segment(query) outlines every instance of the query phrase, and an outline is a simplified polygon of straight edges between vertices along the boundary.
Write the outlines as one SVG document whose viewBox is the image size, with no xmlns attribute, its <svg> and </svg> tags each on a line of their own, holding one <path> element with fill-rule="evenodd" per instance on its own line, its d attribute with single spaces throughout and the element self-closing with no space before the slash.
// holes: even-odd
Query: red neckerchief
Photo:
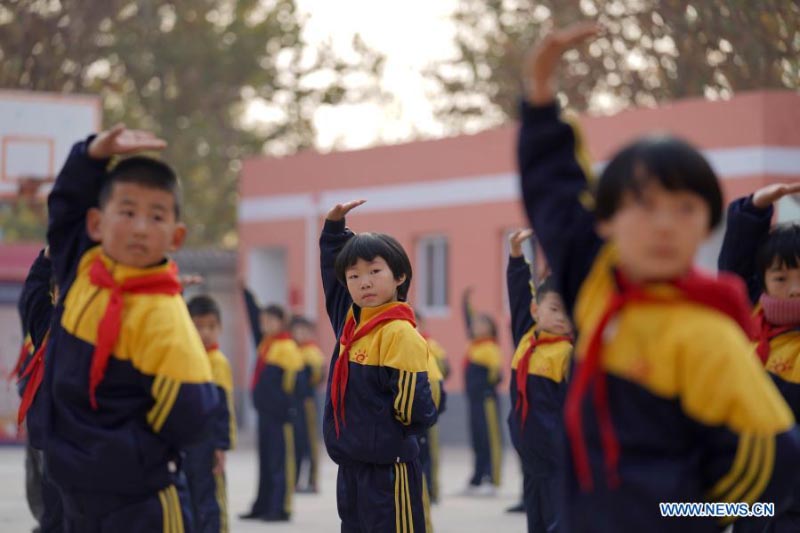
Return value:
<svg viewBox="0 0 800 533">
<path fill-rule="evenodd" d="M 530 336 L 530 342 L 528 347 L 518 362 L 515 376 L 517 391 L 517 399 L 515 407 L 516 412 L 520 413 L 521 421 L 521 426 L 524 427 L 529 409 L 529 404 L 527 386 L 528 371 L 530 360 L 537 346 L 555 343 L 564 341 L 572 343 L 571 337 L 565 336 L 557 336 L 541 338 L 537 338 L 537 334 L 535 333 Z"/>
<path fill-rule="evenodd" d="M 769 323 L 766 318 L 763 307 L 757 311 L 754 317 L 758 333 L 757 338 L 758 342 L 756 352 L 763 365 L 766 364 L 770 354 L 770 341 L 774 338 L 782 334 L 792 330 L 797 329 L 797 326 L 775 326 Z"/>
<path fill-rule="evenodd" d="M 332 404 L 336 434 L 338 439 L 340 434 L 339 419 L 341 419 L 342 425 L 346 425 L 345 416 L 345 397 L 349 374 L 349 357 L 350 349 L 354 343 L 374 330 L 383 323 L 394 320 L 406 320 L 416 327 L 413 310 L 408 305 L 394 305 L 375 315 L 360 327 L 356 322 L 354 316 L 350 314 L 344 326 L 340 341 L 341 347 L 333 371 L 330 396 Z"/>
<path fill-rule="evenodd" d="M 109 300 L 103 315 L 98 324 L 97 337 L 91 363 L 89 382 L 89 391 L 90 403 L 93 409 L 98 409 L 95 395 L 97 387 L 103 379 L 113 349 L 118 338 L 122 323 L 123 299 L 123 294 L 157 294 L 176 295 L 181 293 L 182 287 L 178 277 L 178 270 L 175 263 L 169 262 L 167 270 L 129 278 L 118 284 L 98 254 L 91 263 L 89 274 L 90 281 L 93 285 L 110 290 Z"/>
<path fill-rule="evenodd" d="M 607 396 L 606 374 L 603 370 L 601 358 L 604 331 L 609 322 L 622 308 L 631 303 L 679 303 L 679 298 L 658 296 L 646 293 L 643 288 L 628 282 L 618 270 L 615 274 L 618 290 L 611 298 L 595 329 L 591 334 L 584 359 L 579 363 L 576 374 L 567 396 L 565 407 L 565 419 L 567 434 L 571 443 L 574 464 L 579 483 L 583 491 L 590 491 L 594 487 L 581 418 L 581 407 L 582 401 L 590 386 L 594 383 L 594 405 L 600 431 L 608 487 L 614 488 L 619 485 L 618 466 L 620 455 L 620 446 L 613 428 Z M 751 339 L 755 337 L 755 328 L 749 312 L 749 305 L 744 284 L 737 276 L 720 273 L 716 279 L 693 270 L 682 278 L 671 283 L 682 292 L 683 299 L 715 309 L 733 318 Z"/>
<path fill-rule="evenodd" d="M 256 365 L 250 384 L 250 391 L 254 390 L 260 378 L 261 374 L 266 367 L 269 353 L 273 343 L 278 340 L 286 340 L 291 339 L 291 335 L 287 332 L 282 332 L 271 336 L 263 338 L 262 341 L 257 350 L 258 354 Z"/>
<path fill-rule="evenodd" d="M 28 411 L 33 402 L 43 380 L 44 372 L 44 356 L 49 339 L 50 331 L 48 330 L 41 344 L 27 366 L 23 374 L 19 376 L 19 380 L 28 379 L 23 392 L 18 411 L 18 416 L 17 421 L 20 428 L 25 419 Z"/>
<path fill-rule="evenodd" d="M 8 375 L 7 378 L 9 381 L 13 379 L 18 379 L 21 377 L 19 375 L 25 360 L 27 359 L 30 353 L 33 348 L 32 340 L 27 335 L 21 347 L 17 362 L 12 370 Z"/>
</svg>

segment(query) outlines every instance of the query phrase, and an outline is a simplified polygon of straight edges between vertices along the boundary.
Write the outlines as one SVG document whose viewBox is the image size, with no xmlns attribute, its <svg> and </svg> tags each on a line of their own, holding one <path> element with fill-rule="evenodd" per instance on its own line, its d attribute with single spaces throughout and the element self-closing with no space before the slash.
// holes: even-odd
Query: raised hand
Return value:
<svg viewBox="0 0 800 533">
<path fill-rule="evenodd" d="M 510 255 L 513 257 L 519 257 L 523 255 L 522 245 L 526 240 L 530 238 L 533 233 L 531 229 L 522 229 L 514 231 L 509 237 L 510 249 Z"/>
<path fill-rule="evenodd" d="M 552 102 L 555 97 L 555 74 L 556 68 L 564 52 L 600 33 L 601 27 L 593 22 L 579 22 L 563 28 L 556 29 L 550 32 L 536 45 L 527 53 L 523 66 L 523 77 L 526 100 L 535 105 L 543 105 Z"/>
<path fill-rule="evenodd" d="M 166 148 L 166 142 L 148 131 L 127 129 L 124 124 L 117 124 L 112 129 L 101 132 L 93 139 L 88 149 L 88 155 L 95 159 L 107 159 L 115 155 L 131 154 L 151 150 L 160 150 Z"/>
<path fill-rule="evenodd" d="M 356 200 L 341 204 L 336 204 L 326 215 L 327 220 L 334 221 L 338 221 L 343 220 L 350 211 L 360 206 L 367 201 L 363 199 L 361 200 Z"/>
<path fill-rule="evenodd" d="M 767 186 L 757 190 L 753 195 L 753 205 L 758 208 L 764 209 L 768 207 L 785 196 L 800 193 L 800 182 L 796 183 L 788 184 L 775 184 Z"/>
</svg>

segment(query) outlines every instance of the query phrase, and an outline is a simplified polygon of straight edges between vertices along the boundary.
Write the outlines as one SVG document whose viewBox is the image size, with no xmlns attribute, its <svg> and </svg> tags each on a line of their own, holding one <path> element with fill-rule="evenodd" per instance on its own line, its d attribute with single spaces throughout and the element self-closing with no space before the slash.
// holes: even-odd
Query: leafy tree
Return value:
<svg viewBox="0 0 800 533">
<path fill-rule="evenodd" d="M 311 116 L 318 105 L 357 101 L 378 96 L 376 79 L 381 70 L 382 58 L 368 50 L 358 38 L 353 42 L 353 61 L 347 62 L 333 56 L 327 48 L 313 49 L 302 40 L 302 20 L 293 0 L 105 0 L 99 3 L 76 0 L 11 0 L 0 5 L 0 88 L 101 94 L 106 126 L 122 120 L 131 127 L 151 129 L 170 143 L 163 157 L 176 167 L 183 179 L 187 221 L 190 227 L 189 243 L 235 246 L 237 179 L 241 157 L 256 153 L 287 154 L 311 146 L 315 137 Z M 269 118 L 269 123 L 252 124 L 248 119 L 248 109 L 255 101 Z"/>
<path fill-rule="evenodd" d="M 606 34 L 591 44 L 584 53 L 570 52 L 563 73 L 562 98 L 576 110 L 611 110 L 628 105 L 650 106 L 662 101 L 695 96 L 724 99 L 737 91 L 757 89 L 797 89 L 800 85 L 800 2 L 780 0 L 749 1 L 745 0 L 472 0 L 460 0 L 453 16 L 457 31 L 456 38 L 457 56 L 430 69 L 429 76 L 438 82 L 441 91 L 435 103 L 437 113 L 452 132 L 481 128 L 500 123 L 515 115 L 519 96 L 519 71 L 524 51 L 555 23 L 562 25 L 582 19 L 595 19 L 606 28 Z"/>
</svg>

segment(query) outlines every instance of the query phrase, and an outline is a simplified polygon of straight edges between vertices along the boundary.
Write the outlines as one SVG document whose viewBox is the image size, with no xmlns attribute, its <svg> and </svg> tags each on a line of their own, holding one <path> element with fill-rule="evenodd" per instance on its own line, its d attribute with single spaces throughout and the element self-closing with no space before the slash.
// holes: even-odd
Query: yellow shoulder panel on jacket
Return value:
<svg viewBox="0 0 800 533">
<path fill-rule="evenodd" d="M 792 413 L 753 353 L 752 347 L 736 322 L 719 311 L 690 301 L 673 298 L 673 303 L 634 303 L 623 309 L 607 327 L 601 356 L 605 370 L 609 373 L 642 386 L 652 394 L 669 399 L 678 399 L 686 415 L 706 425 L 723 425 L 736 432 L 777 433 L 789 429 L 794 423 Z M 608 302 L 614 290 L 614 282 L 611 274 L 615 259 L 614 247 L 606 246 L 599 254 L 589 275 L 580 289 L 575 311 L 576 323 L 580 334 L 575 357 L 583 357 L 589 337 L 604 311 L 604 307 L 596 302 Z M 654 290 L 675 291 L 671 286 L 658 286 Z"/>
<path fill-rule="evenodd" d="M 219 350 L 216 349 L 208 352 L 209 361 L 210 361 L 213 379 L 214 383 L 228 392 L 233 392 L 233 382 L 230 364 L 226 356 Z"/>
<path fill-rule="evenodd" d="M 768 371 L 791 383 L 800 384 L 800 347 L 800 331 L 794 330 L 777 336 L 770 341 L 770 355 L 765 366 Z"/>
<path fill-rule="evenodd" d="M 304 365 L 303 357 L 295 341 L 291 339 L 275 339 L 271 345 L 267 357 L 267 364 L 278 366 L 286 370 L 297 372 L 303 369 Z"/>
<path fill-rule="evenodd" d="M 471 345 L 469 349 L 469 358 L 472 363 L 486 367 L 492 370 L 499 369 L 501 365 L 502 358 L 499 346 L 493 341 L 487 341 Z"/>
<path fill-rule="evenodd" d="M 444 349 L 439 342 L 432 338 L 428 338 L 427 341 L 429 345 L 432 354 L 437 360 L 441 360 L 445 359 L 446 353 Z"/>
<path fill-rule="evenodd" d="M 429 352 L 428 342 L 422 337 L 412 324 L 404 320 L 394 320 L 386 323 L 375 332 L 378 339 L 378 348 L 380 355 L 380 365 L 412 372 L 424 372 L 428 370 Z"/>
<path fill-rule="evenodd" d="M 558 343 L 539 345 L 536 349 L 529 362 L 528 371 L 529 375 L 536 375 L 548 378 L 557 383 L 565 381 L 568 364 L 572 351 L 572 346 L 569 342 L 563 341 Z"/>
<path fill-rule="evenodd" d="M 309 344 L 301 348 L 301 351 L 305 365 L 311 366 L 313 368 L 323 367 L 324 363 L 324 357 L 318 346 L 314 344 Z"/>
<path fill-rule="evenodd" d="M 444 380 L 444 377 L 439 367 L 439 365 L 435 357 L 432 353 L 428 353 L 428 363 L 427 367 L 428 377 L 430 382 L 440 382 Z"/>
<path fill-rule="evenodd" d="M 210 364 L 201 340 L 191 320 L 184 301 L 180 295 L 169 295 L 125 294 L 123 298 L 123 310 L 121 330 L 112 353 L 117 360 L 130 361 L 137 370 L 148 375 L 160 374 L 182 382 L 199 383 L 211 381 Z M 93 249 L 84 256 L 78 274 L 65 299 L 62 327 L 71 334 L 92 345 L 96 342 L 98 325 L 102 318 L 109 300 L 110 291 L 92 285 L 88 276 L 88 260 Z"/>
</svg>

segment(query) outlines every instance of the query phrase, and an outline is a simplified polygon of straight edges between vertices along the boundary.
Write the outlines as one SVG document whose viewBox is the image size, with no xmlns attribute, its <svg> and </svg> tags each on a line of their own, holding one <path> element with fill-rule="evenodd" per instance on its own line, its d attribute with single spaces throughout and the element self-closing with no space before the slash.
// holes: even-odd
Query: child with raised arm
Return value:
<svg viewBox="0 0 800 533">
<path fill-rule="evenodd" d="M 499 421 L 499 407 L 497 399 L 497 387 L 501 379 L 500 372 L 502 357 L 497 340 L 497 327 L 493 318 L 487 314 L 474 312 L 470 300 L 472 288 L 464 290 L 462 302 L 464 320 L 469 342 L 464 362 L 465 387 L 468 399 L 470 438 L 474 456 L 473 472 L 464 494 L 470 496 L 494 496 L 501 482 L 502 438 Z"/>
<path fill-rule="evenodd" d="M 728 206 L 726 231 L 718 262 L 719 269 L 737 274 L 747 283 L 751 302 L 756 305 L 755 314 L 758 330 L 755 345 L 756 353 L 797 419 L 800 413 L 800 315 L 800 225 L 793 223 L 772 226 L 774 203 L 786 196 L 800 192 L 800 184 L 775 184 L 760 188 L 751 195 L 736 200 Z M 768 521 L 775 531 L 800 531 L 800 487 L 794 492 L 792 505 L 778 516 L 767 519 L 763 518 L 737 522 L 734 532 L 762 531 Z"/>
<path fill-rule="evenodd" d="M 710 277 L 695 270 L 692 263 L 698 248 L 722 218 L 722 195 L 717 177 L 704 157 L 689 144 L 670 136 L 645 137 L 625 147 L 611 158 L 595 186 L 591 211 L 587 169 L 580 167 L 574 129 L 560 119 L 555 97 L 555 69 L 564 51 L 598 33 L 594 24 L 580 24 L 550 33 L 525 61 L 525 100 L 522 106 L 518 150 L 518 162 L 526 211 L 577 331 L 576 351 L 577 365 L 566 399 L 565 424 L 568 441 L 564 519 L 567 532 L 716 532 L 736 516 L 669 516 L 669 502 L 774 502 L 776 513 L 787 505 L 790 491 L 797 479 L 800 442 L 792 413 L 753 355 L 746 332 L 753 332 L 744 286 L 735 276 Z"/>
<path fill-rule="evenodd" d="M 41 393 L 45 402 L 46 435 L 44 445 L 46 470 L 62 492 L 66 530 L 88 532 L 183 531 L 190 517 L 182 479 L 180 451 L 200 437 L 219 400 L 207 356 L 183 300 L 175 263 L 167 255 L 181 246 L 187 230 L 180 220 L 180 184 L 175 172 L 164 162 L 144 156 L 127 157 L 108 170 L 109 158 L 164 147 L 165 143 L 150 134 L 118 126 L 75 144 L 48 197 L 49 219 L 47 240 L 55 279 L 62 295 L 55 307 L 45 360 L 45 375 Z"/>
<path fill-rule="evenodd" d="M 389 235 L 374 233 L 355 234 L 345 227 L 345 215 L 365 201 L 355 201 L 335 206 L 329 211 L 320 239 L 322 279 L 328 316 L 339 341 L 334 351 L 328 382 L 323 428 L 327 452 L 339 466 L 337 481 L 337 504 L 343 532 L 398 532 L 425 531 L 425 507 L 423 499 L 423 477 L 419 461 L 419 437 L 436 421 L 437 412 L 428 377 L 429 347 L 416 330 L 413 311 L 406 301 L 412 274 L 410 262 L 401 245 Z"/>
</svg>

